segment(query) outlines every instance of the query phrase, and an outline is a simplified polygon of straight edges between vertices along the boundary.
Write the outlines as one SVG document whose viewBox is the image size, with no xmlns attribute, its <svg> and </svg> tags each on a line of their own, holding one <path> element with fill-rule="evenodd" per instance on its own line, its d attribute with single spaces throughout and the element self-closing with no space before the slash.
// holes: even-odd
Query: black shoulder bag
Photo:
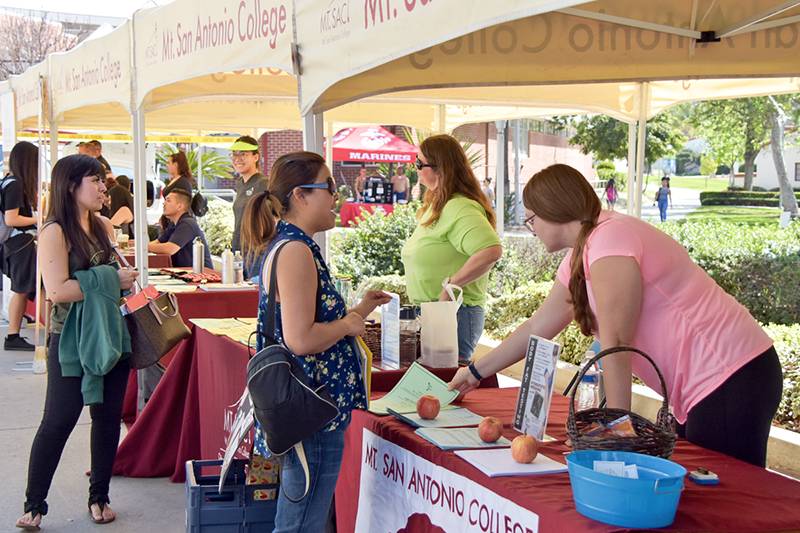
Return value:
<svg viewBox="0 0 800 533">
<path fill-rule="evenodd" d="M 268 449 L 273 455 L 283 455 L 295 447 L 306 474 L 306 493 L 309 487 L 310 480 L 302 442 L 329 424 L 340 413 L 324 384 L 316 388 L 288 348 L 274 339 L 276 305 L 275 298 L 277 281 L 276 276 L 277 257 L 282 247 L 290 241 L 284 240 L 276 243 L 264 264 L 261 278 L 263 283 L 265 273 L 269 270 L 268 301 L 267 314 L 262 334 L 267 344 L 247 364 L 247 386 L 253 405 L 255 418 L 262 427 Z"/>
</svg>

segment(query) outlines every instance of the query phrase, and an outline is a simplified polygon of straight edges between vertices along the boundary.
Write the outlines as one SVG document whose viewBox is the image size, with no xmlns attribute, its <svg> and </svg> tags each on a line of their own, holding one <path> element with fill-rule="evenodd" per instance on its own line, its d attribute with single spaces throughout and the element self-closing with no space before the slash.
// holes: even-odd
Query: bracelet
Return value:
<svg viewBox="0 0 800 533">
<path fill-rule="evenodd" d="M 471 373 L 478 381 L 482 381 L 483 378 L 476 368 L 474 362 L 470 362 L 468 366 L 467 367 Z"/>
</svg>

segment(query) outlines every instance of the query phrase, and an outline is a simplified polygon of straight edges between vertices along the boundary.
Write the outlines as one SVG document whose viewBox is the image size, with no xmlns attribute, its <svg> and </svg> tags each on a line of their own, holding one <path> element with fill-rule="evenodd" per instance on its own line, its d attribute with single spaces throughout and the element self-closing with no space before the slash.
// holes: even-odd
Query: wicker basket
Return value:
<svg viewBox="0 0 800 533">
<path fill-rule="evenodd" d="M 419 344 L 419 332 L 414 333 L 406 331 L 400 331 L 400 360 L 401 364 L 410 364 L 419 358 L 420 347 Z M 362 338 L 376 360 L 381 358 L 381 325 L 378 323 L 366 323 L 365 332 Z"/>
<path fill-rule="evenodd" d="M 588 369 L 601 359 L 609 355 L 620 352 L 634 352 L 642 356 L 652 364 L 659 378 L 664 398 L 663 403 L 657 414 L 656 423 L 627 410 L 607 408 L 596 408 L 575 412 L 575 397 L 578 386 L 573 387 L 570 396 L 569 412 L 566 425 L 567 433 L 575 450 L 586 449 L 635 452 L 665 458 L 669 458 L 673 452 L 676 440 L 675 419 L 669 411 L 668 394 L 663 376 L 652 358 L 640 350 L 629 347 L 615 347 L 600 352 L 581 369 L 576 383 L 580 383 Z M 607 424 L 625 415 L 629 415 L 637 436 L 633 437 L 614 436 L 610 437 L 591 437 L 584 435 L 585 429 L 595 422 Z"/>
</svg>

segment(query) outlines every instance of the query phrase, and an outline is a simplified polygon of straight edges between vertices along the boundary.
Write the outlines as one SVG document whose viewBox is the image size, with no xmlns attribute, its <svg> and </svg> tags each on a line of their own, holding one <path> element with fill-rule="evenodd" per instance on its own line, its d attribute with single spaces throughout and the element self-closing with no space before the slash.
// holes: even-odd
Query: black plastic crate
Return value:
<svg viewBox="0 0 800 533">
<path fill-rule="evenodd" d="M 222 493 L 218 493 L 219 469 L 223 460 L 202 460 L 186 462 L 186 533 L 250 533 L 272 531 L 277 507 L 277 500 L 254 500 L 254 491 L 276 489 L 279 485 L 273 484 L 247 485 L 245 472 L 246 460 L 234 459 L 230 467 Z M 204 473 L 213 468 L 214 474 Z"/>
</svg>

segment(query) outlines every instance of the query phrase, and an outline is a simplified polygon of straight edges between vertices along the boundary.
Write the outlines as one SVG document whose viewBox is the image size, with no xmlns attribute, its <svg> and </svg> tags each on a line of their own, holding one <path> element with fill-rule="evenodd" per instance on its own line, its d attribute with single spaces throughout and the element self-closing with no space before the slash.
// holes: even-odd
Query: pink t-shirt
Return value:
<svg viewBox="0 0 800 533">
<path fill-rule="evenodd" d="M 583 258 L 590 306 L 594 312 L 596 307 L 591 284 L 590 266 L 598 259 L 610 256 L 633 257 L 638 263 L 642 277 L 642 298 L 640 315 L 632 345 L 650 355 L 659 367 L 665 379 L 673 412 L 679 423 L 685 423 L 689 411 L 740 368 L 770 347 L 773 342 L 746 309 L 717 285 L 703 270 L 694 263 L 680 244 L 652 225 L 633 217 L 603 210 L 598 224 L 587 240 Z M 661 393 L 658 377 L 650 364 L 634 354 L 632 358 L 633 371 L 650 387 Z M 571 250 L 559 266 L 557 278 L 565 287 L 569 284 Z"/>
</svg>

